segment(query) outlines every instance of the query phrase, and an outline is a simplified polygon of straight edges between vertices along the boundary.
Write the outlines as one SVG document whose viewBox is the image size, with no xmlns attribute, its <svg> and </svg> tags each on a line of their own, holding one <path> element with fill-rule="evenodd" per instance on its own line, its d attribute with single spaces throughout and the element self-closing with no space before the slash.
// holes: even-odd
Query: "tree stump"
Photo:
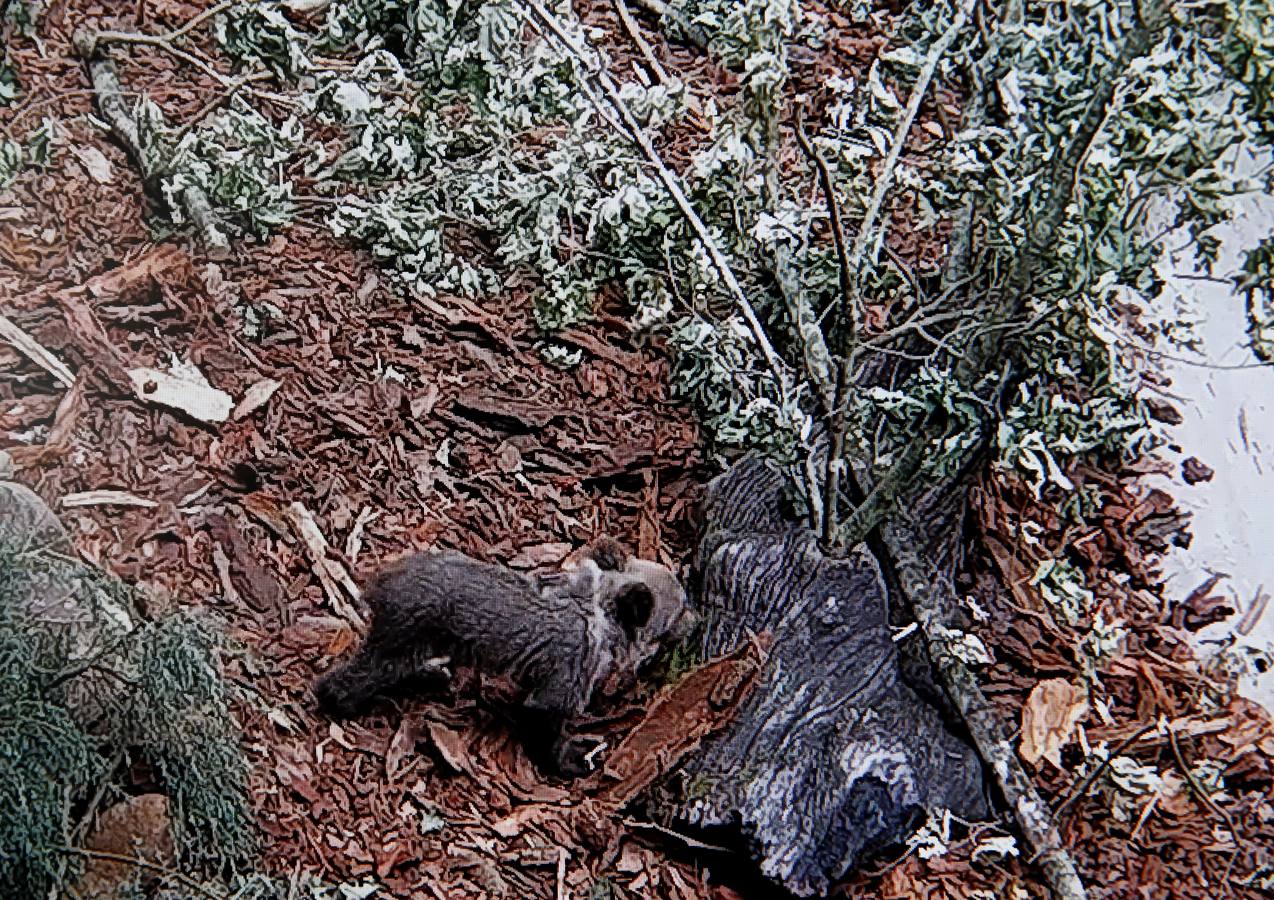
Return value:
<svg viewBox="0 0 1274 900">
<path fill-rule="evenodd" d="M 798 896 L 820 895 L 873 851 L 903 841 L 933 809 L 945 808 L 966 819 L 985 818 L 988 808 L 980 762 L 972 748 L 949 732 L 935 709 L 923 702 L 901 677 L 898 653 L 889 628 L 886 588 L 876 559 L 862 546 L 845 559 L 826 559 L 812 530 L 781 515 L 782 473 L 757 458 L 747 457 L 709 486 L 705 509 L 705 528 L 696 563 L 705 628 L 699 650 L 705 658 L 728 652 L 755 634 L 769 633 L 772 646 L 757 685 L 727 730 L 707 742 L 656 795 L 652 805 L 668 819 L 691 827 L 736 829 L 765 876 Z"/>
</svg>

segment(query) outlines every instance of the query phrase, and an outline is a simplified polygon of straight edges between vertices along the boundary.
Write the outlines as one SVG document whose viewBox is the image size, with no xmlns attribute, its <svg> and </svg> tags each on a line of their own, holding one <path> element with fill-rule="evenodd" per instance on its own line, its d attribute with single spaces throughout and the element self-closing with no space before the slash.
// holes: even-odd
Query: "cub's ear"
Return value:
<svg viewBox="0 0 1274 900">
<path fill-rule="evenodd" d="M 593 540 L 585 549 L 585 557 L 593 560 L 600 569 L 607 571 L 621 571 L 626 565 L 631 555 L 625 546 L 613 537 L 607 536 L 602 536 Z"/>
<path fill-rule="evenodd" d="M 654 598 L 649 586 L 639 581 L 631 581 L 620 586 L 612 600 L 614 617 L 631 639 L 637 630 L 646 624 L 650 619 L 654 604 Z"/>
</svg>

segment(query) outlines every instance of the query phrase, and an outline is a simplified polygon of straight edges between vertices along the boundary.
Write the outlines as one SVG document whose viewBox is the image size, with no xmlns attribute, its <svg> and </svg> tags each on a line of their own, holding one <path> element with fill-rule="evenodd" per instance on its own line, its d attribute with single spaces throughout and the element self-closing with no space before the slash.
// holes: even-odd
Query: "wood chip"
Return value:
<svg viewBox="0 0 1274 900">
<path fill-rule="evenodd" d="M 212 386 L 198 368 L 189 362 L 174 360 L 168 372 L 147 367 L 128 369 L 128 375 L 138 398 L 147 402 L 179 410 L 200 421 L 211 423 L 225 422 L 235 404 L 229 394 Z"/>
<path fill-rule="evenodd" d="M 362 548 L 362 537 L 366 525 L 380 517 L 381 513 L 374 511 L 372 507 L 368 506 L 361 509 L 354 522 L 347 537 L 345 547 L 345 554 L 351 565 L 356 565 Z"/>
<path fill-rule="evenodd" d="M 66 387 L 70 387 L 75 381 L 74 373 L 56 356 L 27 334 L 8 318 L 0 314 L 0 337 L 24 354 L 32 361 L 51 374 Z"/>
<path fill-rule="evenodd" d="M 63 507 L 68 508 L 109 505 L 145 508 L 153 508 L 159 505 L 155 501 L 143 498 L 129 492 L 118 490 L 94 490 L 69 494 L 62 497 L 60 502 Z"/>
<path fill-rule="evenodd" d="M 284 508 L 284 513 L 309 552 L 313 571 L 319 579 L 332 609 L 356 627 L 362 629 L 366 624 L 362 616 L 342 595 L 341 588 L 355 601 L 361 598 L 361 592 L 343 565 L 328 555 L 329 544 L 311 513 L 299 502 L 294 501 Z"/>
</svg>

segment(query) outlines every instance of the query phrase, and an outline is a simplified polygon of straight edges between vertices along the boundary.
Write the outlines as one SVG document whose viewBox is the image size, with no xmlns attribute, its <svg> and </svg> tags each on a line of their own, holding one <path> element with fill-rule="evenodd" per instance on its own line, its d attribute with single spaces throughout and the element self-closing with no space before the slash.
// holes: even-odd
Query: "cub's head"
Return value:
<svg viewBox="0 0 1274 900">
<path fill-rule="evenodd" d="M 606 692 L 612 694 L 628 689 L 636 679 L 638 673 L 652 662 L 661 652 L 681 642 L 691 634 L 699 622 L 699 617 L 690 607 L 685 590 L 671 570 L 662 564 L 634 557 L 618 542 L 610 538 L 600 538 L 583 550 L 581 566 L 596 566 L 602 573 L 603 599 L 611 616 L 621 628 L 624 640 L 614 653 L 613 668 Z"/>
</svg>

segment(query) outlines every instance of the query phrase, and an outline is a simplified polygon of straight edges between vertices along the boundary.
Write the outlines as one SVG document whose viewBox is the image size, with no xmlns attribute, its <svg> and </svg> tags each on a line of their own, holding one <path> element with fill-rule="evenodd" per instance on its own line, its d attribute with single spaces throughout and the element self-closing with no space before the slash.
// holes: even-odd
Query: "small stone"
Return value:
<svg viewBox="0 0 1274 900">
<path fill-rule="evenodd" d="M 1216 471 L 1198 459 L 1192 456 L 1182 462 L 1182 476 L 1186 483 L 1192 486 L 1198 483 L 1211 481 Z"/>
<path fill-rule="evenodd" d="M 1184 421 L 1184 417 L 1178 409 L 1170 403 L 1160 400 L 1148 398 L 1143 401 L 1151 418 L 1169 425 L 1179 425 Z"/>
<path fill-rule="evenodd" d="M 161 794 L 152 793 L 133 797 L 114 805 L 99 817 L 96 829 L 87 841 L 87 850 L 119 856 L 140 858 L 161 867 L 171 866 L 175 861 L 175 851 L 171 836 L 168 798 Z M 84 873 L 72 896 L 97 900 L 113 900 L 124 895 L 125 888 L 133 881 L 138 870 L 135 866 L 98 857 L 89 860 Z"/>
</svg>

